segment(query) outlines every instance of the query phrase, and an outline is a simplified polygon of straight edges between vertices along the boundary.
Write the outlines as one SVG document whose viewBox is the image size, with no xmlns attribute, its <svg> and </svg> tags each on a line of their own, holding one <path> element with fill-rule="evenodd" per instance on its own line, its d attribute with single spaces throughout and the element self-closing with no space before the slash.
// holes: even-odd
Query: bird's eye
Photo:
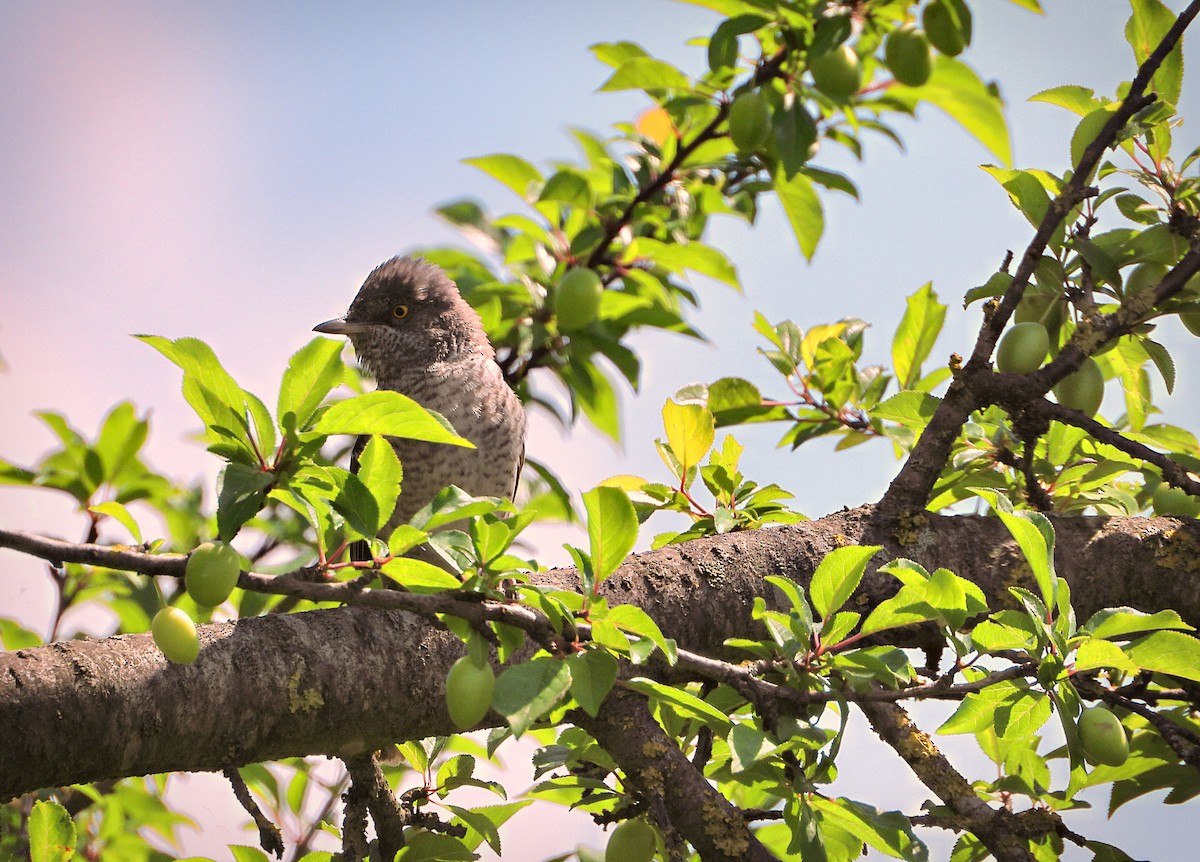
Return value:
<svg viewBox="0 0 1200 862">
<path fill-rule="evenodd" d="M 409 315 L 409 307 L 404 304 L 396 304 L 392 310 L 393 317 L 397 319 L 403 319 Z"/>
</svg>

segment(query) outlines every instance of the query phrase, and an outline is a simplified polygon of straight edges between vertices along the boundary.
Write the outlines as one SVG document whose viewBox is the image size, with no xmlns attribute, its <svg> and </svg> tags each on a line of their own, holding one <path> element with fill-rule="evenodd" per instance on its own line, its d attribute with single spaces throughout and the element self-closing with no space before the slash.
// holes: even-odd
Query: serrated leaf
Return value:
<svg viewBox="0 0 1200 862">
<path fill-rule="evenodd" d="M 596 582 L 601 582 L 615 572 L 631 551 L 636 541 L 638 533 L 638 521 L 634 506 L 624 491 L 619 488 L 610 486 L 599 486 L 582 495 L 586 513 L 591 556 Z"/>
<path fill-rule="evenodd" d="M 822 619 L 828 621 L 834 612 L 841 608 L 860 583 L 868 562 L 883 546 L 851 546 L 834 549 L 824 557 L 813 574 L 809 589 L 809 594 L 813 607 Z"/>
<path fill-rule="evenodd" d="M 920 377 L 922 363 L 927 359 L 940 332 L 944 322 L 947 306 L 939 302 L 930 281 L 906 299 L 906 310 L 893 338 L 892 353 L 894 371 L 901 389 L 911 389 Z"/>
<path fill-rule="evenodd" d="M 715 423 L 711 412 L 704 406 L 697 404 L 679 404 L 667 399 L 662 410 L 663 422 L 669 446 L 684 471 L 699 465 L 711 447 L 715 432 Z"/>
<path fill-rule="evenodd" d="M 653 644 L 661 650 L 669 665 L 674 665 L 676 660 L 676 650 L 674 642 L 666 639 L 656 622 L 640 607 L 633 605 L 618 605 L 609 609 L 604 621 Z"/>
<path fill-rule="evenodd" d="M 929 102 L 943 111 L 975 138 L 1004 164 L 1008 165 L 1012 163 L 1011 144 L 1001 99 L 984 84 L 970 67 L 956 59 L 939 54 L 935 59 L 933 75 L 925 85 L 912 91 L 923 101 Z"/>
<path fill-rule="evenodd" d="M 229 463 L 222 469 L 218 481 L 218 499 L 217 518 L 219 539 L 229 542 L 244 523 L 258 513 L 264 502 L 267 488 L 276 480 L 275 474 L 258 468 L 238 463 Z"/>
<path fill-rule="evenodd" d="M 1200 683 L 1200 640 L 1193 636 L 1175 631 L 1158 631 L 1136 641 L 1128 646 L 1125 651 L 1129 658 L 1140 668 L 1165 674 Z"/>
<path fill-rule="evenodd" d="M 687 691 L 660 683 L 654 680 L 639 677 L 629 680 L 625 685 L 629 688 L 669 705 L 677 712 L 687 718 L 693 718 L 710 727 L 722 735 L 726 735 L 732 730 L 733 724 L 725 714 L 712 705 Z"/>
<path fill-rule="evenodd" d="M 566 662 L 546 657 L 538 657 L 531 660 L 505 669 L 498 679 L 493 700 L 493 709 L 507 719 L 515 736 L 520 737 L 535 722 L 558 703 L 569 691 L 572 679 L 570 670 Z"/>
<path fill-rule="evenodd" d="M 462 581 L 451 573 L 427 561 L 406 557 L 400 557 L 390 560 L 381 567 L 381 572 L 391 578 L 407 590 L 416 593 L 432 593 L 462 588 Z"/>
<path fill-rule="evenodd" d="M 1157 47 L 1175 21 L 1175 16 L 1167 6 L 1158 0 L 1131 0 L 1133 13 L 1125 29 L 1126 40 L 1132 48 L 1137 64 L 1141 66 Z M 1183 68 L 1182 44 L 1180 40 L 1155 72 L 1151 89 L 1156 92 L 1160 99 L 1172 105 L 1178 102 L 1181 92 Z"/>
<path fill-rule="evenodd" d="M 305 426 L 328 393 L 341 382 L 345 368 L 341 358 L 344 342 L 319 337 L 314 339 L 291 356 L 282 378 L 278 401 L 277 414 L 281 427 L 290 430 L 305 430 Z"/>
<path fill-rule="evenodd" d="M 477 168 L 500 182 L 512 190 L 524 200 L 529 201 L 532 197 L 532 187 L 542 184 L 543 177 L 537 168 L 523 158 L 509 154 L 492 154 L 472 158 L 464 159 L 463 163 Z"/>
<path fill-rule="evenodd" d="M 618 666 L 617 659 L 604 650 L 590 649 L 567 658 L 571 671 L 571 695 L 589 715 L 596 716 L 604 699 L 616 681 Z"/>
<path fill-rule="evenodd" d="M 621 63 L 610 78 L 599 88 L 599 92 L 607 92 L 634 89 L 649 91 L 669 89 L 686 91 L 691 89 L 691 81 L 683 72 L 667 62 L 648 56 L 635 56 Z"/>
<path fill-rule="evenodd" d="M 798 172 L 789 178 L 780 166 L 773 175 L 773 185 L 800 249 L 806 259 L 811 260 L 816 250 L 824 230 L 824 219 L 822 205 L 810 179 L 802 173 Z"/>
<path fill-rule="evenodd" d="M 76 826 L 70 814 L 57 800 L 37 800 L 34 804 L 28 820 L 27 829 L 31 862 L 67 862 L 74 857 L 76 840 Z"/>
<path fill-rule="evenodd" d="M 319 419 L 312 430 L 319 434 L 383 435 L 474 448 L 474 444 L 454 432 L 449 422 L 439 414 L 427 410 L 408 397 L 390 390 L 378 390 L 350 398 L 332 405 Z"/>
<path fill-rule="evenodd" d="M 403 472 L 401 464 L 392 445 L 382 437 L 373 434 L 358 456 L 358 470 L 357 475 L 375 502 L 377 517 L 368 535 L 375 535 L 387 522 L 394 510 L 400 491 Z"/>
<path fill-rule="evenodd" d="M 112 517 L 127 529 L 136 543 L 141 545 L 142 541 L 140 529 L 132 515 L 124 505 L 116 501 L 106 501 L 89 507 L 89 511 Z"/>
<path fill-rule="evenodd" d="M 630 244 L 626 256 L 631 259 L 645 258 L 678 275 L 689 270 L 711 277 L 740 291 L 736 269 L 724 253 L 713 247 L 697 241 L 686 243 L 666 243 L 647 237 L 638 237 Z"/>
<path fill-rule="evenodd" d="M 1129 607 L 1106 608 L 1093 614 L 1080 629 L 1097 638 L 1115 638 L 1130 634 L 1165 629 L 1194 631 L 1193 627 L 1184 622 L 1175 610 L 1165 610 L 1151 614 Z"/>
</svg>

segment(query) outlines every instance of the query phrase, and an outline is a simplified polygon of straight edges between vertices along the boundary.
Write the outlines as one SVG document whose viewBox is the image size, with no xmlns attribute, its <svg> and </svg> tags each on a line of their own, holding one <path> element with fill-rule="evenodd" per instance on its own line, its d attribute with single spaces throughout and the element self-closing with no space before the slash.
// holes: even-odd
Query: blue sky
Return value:
<svg viewBox="0 0 1200 862">
<path fill-rule="evenodd" d="M 684 43 L 710 32 L 716 17 L 702 8 L 656 0 L 583 3 L 193 4 L 3 4 L 0 11 L 0 356 L 4 428 L 0 457 L 31 463 L 51 442 L 32 411 L 61 410 L 89 434 L 110 405 L 128 397 L 154 417 L 147 457 L 162 471 L 184 478 L 216 474 L 210 458 L 188 438 L 197 425 L 180 396 L 177 370 L 128 334 L 194 335 L 210 342 L 236 379 L 271 402 L 287 357 L 309 339 L 312 325 L 342 312 L 367 272 L 381 260 L 418 246 L 462 242 L 431 210 L 453 197 L 476 196 L 495 212 L 518 208 L 515 197 L 459 159 L 491 152 L 516 152 L 536 162 L 575 157 L 569 125 L 604 132 L 612 122 L 629 121 L 649 103 L 633 94 L 596 94 L 608 71 L 586 51 L 591 42 L 630 39 L 693 73 L 702 67 L 704 50 Z M 960 312 L 960 298 L 1028 240 L 1029 228 L 994 181 L 976 167 L 992 157 L 950 121 L 926 105 L 915 122 L 900 124 L 909 151 L 872 139 L 862 165 L 826 146 L 816 163 L 847 172 L 860 184 L 862 202 L 826 197 L 828 230 L 813 264 L 804 262 L 777 207 L 767 205 L 756 228 L 718 222 L 711 238 L 738 266 L 746 294 L 701 281 L 698 325 L 712 340 L 706 345 L 668 336 L 644 336 L 635 343 L 646 365 L 643 392 L 625 399 L 625 444 L 618 449 L 585 428 L 563 435 L 545 418 L 535 420 L 529 449 L 579 491 L 616 472 L 659 475 L 654 446 L 662 401 L 679 386 L 737 373 L 771 390 L 778 379 L 754 350 L 753 310 L 808 326 L 854 315 L 870 321 L 868 356 L 884 362 L 907 295 L 930 280 L 952 311 L 933 359 L 970 348 L 979 310 Z M 1116 0 L 1050 0 L 1045 18 L 991 0 L 976 3 L 976 42 L 964 57 L 987 79 L 997 78 L 1008 101 L 1016 165 L 1065 169 L 1073 115 L 1025 100 L 1054 85 L 1077 82 L 1108 95 L 1133 71 L 1122 34 L 1129 6 Z M 896 467 L 888 446 L 874 443 L 831 458 L 831 446 L 817 443 L 792 454 L 773 450 L 778 428 L 734 433 L 747 445 L 746 473 L 795 490 L 799 509 L 815 515 L 878 498 Z M 83 527 L 53 496 L 0 487 L 0 523 L 74 537 Z M 1182 328 L 1167 324 L 1164 337 L 1181 367 L 1176 395 L 1163 403 L 1169 420 L 1196 427 L 1200 351 Z M 38 566 L 4 552 L 0 601 L 14 602 L 31 624 L 43 624 L 50 609 Z M 1196 147 L 1197 94 L 1185 84 L 1179 152 Z M 543 537 L 548 561 L 562 560 L 559 532 Z"/>
</svg>

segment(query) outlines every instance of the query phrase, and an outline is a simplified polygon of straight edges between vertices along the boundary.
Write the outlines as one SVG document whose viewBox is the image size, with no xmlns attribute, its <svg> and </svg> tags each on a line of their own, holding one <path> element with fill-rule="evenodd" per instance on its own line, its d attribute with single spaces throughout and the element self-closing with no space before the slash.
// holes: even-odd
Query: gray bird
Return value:
<svg viewBox="0 0 1200 862">
<path fill-rule="evenodd" d="M 513 497 L 524 460 L 526 418 L 520 399 L 506 383 L 477 313 L 464 301 L 455 285 L 439 267 L 418 258 L 396 257 L 378 266 L 366 279 L 344 317 L 326 321 L 314 327 L 317 332 L 349 336 L 361 365 L 375 377 L 379 388 L 397 391 L 447 418 L 458 434 L 475 443 L 475 449 L 397 438 L 391 440 L 403 467 L 400 500 L 383 534 L 408 521 L 442 489 L 453 484 L 474 496 Z M 359 439 L 356 452 L 366 441 Z"/>
</svg>

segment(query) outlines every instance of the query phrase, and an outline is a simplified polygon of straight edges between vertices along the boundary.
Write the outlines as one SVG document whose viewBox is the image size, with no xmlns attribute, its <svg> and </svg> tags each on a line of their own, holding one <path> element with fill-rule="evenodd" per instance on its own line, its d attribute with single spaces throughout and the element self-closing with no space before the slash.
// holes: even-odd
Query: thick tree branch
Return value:
<svg viewBox="0 0 1200 862">
<path fill-rule="evenodd" d="M 167 771 L 211 771 L 254 762 L 314 754 L 347 756 L 380 748 L 394 741 L 446 733 L 452 728 L 444 704 L 444 675 L 463 650 L 458 639 L 405 612 L 382 609 L 386 603 L 440 598 L 385 590 L 369 592 L 381 605 L 264 616 L 200 627 L 202 650 L 192 666 L 169 665 L 146 635 L 126 635 L 99 641 L 72 641 L 0 654 L 0 726 L 14 729 L 0 751 L 0 798 L 47 786 Z M 921 516 L 899 527 L 865 508 L 785 527 L 703 539 L 631 557 L 603 587 L 610 603 L 635 603 L 653 616 L 665 633 L 693 652 L 742 660 L 722 646 L 725 639 L 754 631 L 751 613 L 757 596 L 778 608 L 782 600 L 762 576 L 775 573 L 806 585 L 820 560 L 831 549 L 849 543 L 885 545 L 878 562 L 904 555 L 931 569 L 944 566 L 979 584 L 995 608 L 1005 603 L 1009 586 L 1033 584 L 1022 557 L 998 518 Z M 1057 531 L 1057 570 L 1070 583 L 1081 620 L 1105 606 L 1132 605 L 1148 612 L 1173 607 L 1190 623 L 1200 625 L 1200 524 L 1192 519 L 1052 518 Z M 864 612 L 896 590 L 895 580 L 872 572 L 855 595 L 855 609 Z M 482 620 L 496 612 L 494 603 L 459 602 L 451 612 L 477 613 Z M 537 576 L 542 584 L 574 585 L 575 572 L 562 569 Z M 174 575 L 182 557 L 149 562 L 137 554 L 130 564 L 157 566 Z M 932 643 L 919 632 L 896 631 L 893 642 L 910 645 Z M 77 553 L 111 565 L 99 546 L 82 546 Z M 62 556 L 72 551 L 70 543 L 58 543 L 49 552 Z M 500 610 L 531 613 L 523 607 L 499 605 Z M 267 584 L 291 580 L 253 575 Z M 0 545 L 13 537 L 0 532 Z"/>
<path fill-rule="evenodd" d="M 720 794 L 688 759 L 650 714 L 644 697 L 618 688 L 613 690 L 594 719 L 581 712 L 575 717 L 579 725 L 591 733 L 620 766 L 628 787 L 665 809 L 671 825 L 687 839 L 705 862 L 771 862 L 776 859 L 753 835 L 739 810 Z"/>
</svg>

